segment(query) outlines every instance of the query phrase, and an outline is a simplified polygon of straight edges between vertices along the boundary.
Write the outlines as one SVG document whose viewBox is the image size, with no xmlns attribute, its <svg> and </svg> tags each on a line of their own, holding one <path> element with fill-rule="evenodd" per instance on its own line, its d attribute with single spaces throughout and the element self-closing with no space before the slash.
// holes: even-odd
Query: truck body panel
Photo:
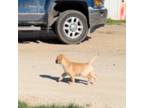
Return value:
<svg viewBox="0 0 144 108">
<path fill-rule="evenodd" d="M 62 3 L 66 2 L 67 4 L 70 3 L 75 3 L 79 5 L 83 4 L 87 5 L 84 7 L 88 10 L 87 14 L 87 18 L 90 31 L 91 32 L 92 32 L 100 25 L 104 25 L 106 21 L 107 13 L 107 9 L 104 7 L 99 8 L 95 6 L 94 1 L 95 0 L 18 0 L 18 22 L 19 26 L 28 26 L 33 25 L 38 26 L 45 25 L 49 29 L 52 24 L 56 21 L 58 17 L 57 10 L 55 8 L 56 5 Z M 63 8 L 62 6 L 61 8 Z"/>
</svg>

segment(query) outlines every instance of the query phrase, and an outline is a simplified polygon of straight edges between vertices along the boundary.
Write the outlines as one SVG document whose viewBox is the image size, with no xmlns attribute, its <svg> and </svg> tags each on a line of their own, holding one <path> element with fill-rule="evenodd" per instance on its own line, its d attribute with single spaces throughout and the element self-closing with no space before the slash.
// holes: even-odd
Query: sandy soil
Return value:
<svg viewBox="0 0 144 108">
<path fill-rule="evenodd" d="M 92 108 L 125 108 L 125 83 L 126 79 L 125 72 L 125 25 L 110 25 L 112 26 L 107 26 L 97 29 L 97 31 L 90 35 L 88 39 L 84 42 L 78 45 L 68 45 L 60 44 L 54 37 L 56 36 L 50 32 L 48 39 L 46 33 L 42 33 L 38 31 L 32 32 L 34 31 L 26 32 L 19 31 L 19 91 L 19 100 L 24 101 L 30 104 L 35 105 L 43 104 L 60 103 L 58 104 L 76 103 L 84 106 L 88 106 Z M 61 66 L 56 64 L 55 63 L 56 56 L 61 53 L 64 54 L 72 60 L 77 61 L 86 62 L 90 60 L 94 57 L 92 56 L 99 55 L 93 65 L 97 76 L 96 85 L 86 85 L 84 79 L 85 78 L 78 77 L 76 82 L 74 85 L 70 86 L 67 82 L 63 82 L 57 83 L 56 80 L 61 74 L 63 70 Z"/>
</svg>

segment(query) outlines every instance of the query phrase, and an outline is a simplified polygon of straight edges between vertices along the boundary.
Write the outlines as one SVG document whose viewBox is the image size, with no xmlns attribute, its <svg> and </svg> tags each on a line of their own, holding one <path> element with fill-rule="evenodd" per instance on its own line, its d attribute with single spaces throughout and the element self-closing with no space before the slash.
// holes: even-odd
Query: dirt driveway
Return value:
<svg viewBox="0 0 144 108">
<path fill-rule="evenodd" d="M 125 48 L 125 25 L 114 25 L 108 26 L 109 25 L 99 29 L 94 33 L 84 42 L 78 45 L 67 45 L 61 44 L 54 38 L 54 34 L 50 33 L 47 39 L 46 33 L 42 33 L 38 31 L 32 32 L 34 31 L 28 32 L 19 32 L 19 49 L 18 47 L 19 53 L 19 100 L 24 101 L 28 103 L 33 105 L 44 104 L 58 103 L 62 104 L 71 103 L 75 103 L 86 106 L 90 106 L 92 108 L 125 108 Z M 96 85 L 86 85 L 83 80 L 86 80 L 83 78 L 78 78 L 75 84 L 71 86 L 64 82 L 57 83 L 56 80 L 61 74 L 64 71 L 60 65 L 55 64 L 55 59 L 57 55 L 63 53 L 72 60 L 86 62 L 90 60 L 94 57 L 92 56 L 99 55 L 93 65 L 95 69 L 97 76 Z"/>
</svg>

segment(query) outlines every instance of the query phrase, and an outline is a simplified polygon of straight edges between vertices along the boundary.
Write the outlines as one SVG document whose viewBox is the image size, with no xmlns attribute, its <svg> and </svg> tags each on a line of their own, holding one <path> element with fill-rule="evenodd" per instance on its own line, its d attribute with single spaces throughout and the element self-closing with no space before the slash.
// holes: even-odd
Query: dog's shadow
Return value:
<svg viewBox="0 0 144 108">
<path fill-rule="evenodd" d="M 49 75 L 40 75 L 41 78 L 45 78 L 53 80 L 57 82 L 58 82 L 59 77 L 57 77 Z M 75 82 L 76 83 L 81 83 L 85 85 L 89 84 L 87 82 L 87 81 L 81 79 L 77 79 L 76 77 Z M 64 78 L 60 81 L 66 83 L 68 84 L 71 80 L 70 78 L 69 78 Z"/>
</svg>

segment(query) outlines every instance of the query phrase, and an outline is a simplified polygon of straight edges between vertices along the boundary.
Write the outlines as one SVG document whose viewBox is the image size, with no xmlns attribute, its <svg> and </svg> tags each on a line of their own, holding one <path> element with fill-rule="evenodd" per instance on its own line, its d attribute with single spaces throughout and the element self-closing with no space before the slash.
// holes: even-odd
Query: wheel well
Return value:
<svg viewBox="0 0 144 108">
<path fill-rule="evenodd" d="M 71 1 L 73 2 L 69 1 L 60 1 L 62 2 L 57 2 L 57 4 L 54 9 L 56 9 L 54 10 L 58 12 L 58 16 L 61 12 L 63 12 L 67 10 L 76 10 L 81 12 L 85 15 L 87 19 L 88 25 L 89 27 L 89 22 L 88 11 L 88 7 L 86 2 L 82 1 Z"/>
</svg>

